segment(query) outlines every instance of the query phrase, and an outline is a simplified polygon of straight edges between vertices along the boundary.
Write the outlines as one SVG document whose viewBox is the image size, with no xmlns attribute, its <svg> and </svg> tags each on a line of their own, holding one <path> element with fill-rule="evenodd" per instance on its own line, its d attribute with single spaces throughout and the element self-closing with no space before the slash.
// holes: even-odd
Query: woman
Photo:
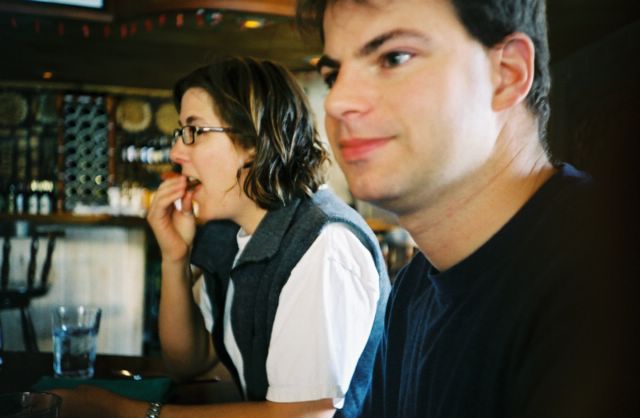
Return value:
<svg viewBox="0 0 640 418">
<path fill-rule="evenodd" d="M 172 405 L 163 406 L 160 416 L 269 416 L 332 416 L 337 408 L 343 416 L 354 416 L 370 378 L 374 353 L 381 334 L 383 313 L 389 285 L 377 241 L 362 219 L 354 211 L 321 186 L 327 154 L 318 137 L 306 97 L 289 72 L 275 63 L 244 58 L 227 58 L 189 74 L 175 85 L 174 100 L 179 110 L 181 128 L 177 130 L 170 158 L 182 168 L 181 175 L 165 180 L 160 186 L 147 216 L 162 252 L 162 281 L 159 326 L 162 349 L 167 367 L 177 378 L 186 379 L 207 372 L 218 358 L 229 368 L 247 402 L 203 406 L 188 409 Z M 198 306 L 191 293 L 195 277 L 192 265 L 204 273 Z M 128 408 L 140 408 L 140 403 L 128 401 Z M 159 407 L 151 407 L 150 416 Z"/>
</svg>

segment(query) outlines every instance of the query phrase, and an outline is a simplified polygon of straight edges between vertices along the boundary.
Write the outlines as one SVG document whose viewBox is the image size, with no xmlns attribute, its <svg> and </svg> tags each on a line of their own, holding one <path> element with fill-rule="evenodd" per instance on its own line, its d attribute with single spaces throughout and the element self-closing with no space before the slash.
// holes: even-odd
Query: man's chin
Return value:
<svg viewBox="0 0 640 418">
<path fill-rule="evenodd" d="M 395 196 L 390 191 L 377 188 L 373 188 L 369 187 L 365 188 L 354 188 L 356 187 L 350 189 L 352 196 L 357 200 L 365 202 L 385 211 L 394 216 L 402 211 L 402 200 Z"/>
<path fill-rule="evenodd" d="M 389 203 L 389 199 L 384 194 L 379 191 L 366 189 L 358 189 L 352 188 L 351 191 L 353 197 L 358 200 L 374 205 L 383 209 L 386 209 L 386 207 Z"/>
</svg>

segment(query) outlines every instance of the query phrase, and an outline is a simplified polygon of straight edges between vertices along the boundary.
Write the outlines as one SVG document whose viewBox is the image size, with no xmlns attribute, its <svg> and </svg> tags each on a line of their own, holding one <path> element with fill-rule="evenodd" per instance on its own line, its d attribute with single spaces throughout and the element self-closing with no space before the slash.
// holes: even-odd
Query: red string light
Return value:
<svg viewBox="0 0 640 418">
<path fill-rule="evenodd" d="M 104 24 L 102 28 L 102 34 L 104 39 L 109 39 L 112 35 L 114 31 L 118 32 L 121 39 L 136 35 L 138 31 L 138 22 L 131 22 L 129 23 L 123 23 L 118 26 L 113 27 L 109 24 Z M 222 22 L 222 14 L 218 12 L 208 12 L 203 9 L 198 9 L 195 14 L 195 22 L 197 26 L 202 26 L 206 24 L 213 26 Z M 159 28 L 164 27 L 167 23 L 167 14 L 161 14 L 157 16 L 157 23 L 153 17 L 147 17 L 141 23 L 146 32 L 152 32 L 155 24 Z M 53 27 L 59 37 L 65 36 L 66 29 L 64 21 L 53 22 Z M 45 25 L 43 29 L 42 23 L 38 17 L 33 20 L 33 32 L 39 34 L 50 26 Z M 88 39 L 91 37 L 91 28 L 89 23 L 81 23 L 80 31 L 83 38 Z M 176 13 L 175 18 L 175 24 L 177 28 L 184 28 L 185 22 L 185 13 Z M 9 18 L 10 27 L 17 29 L 20 22 L 14 15 Z M 99 33 L 100 29 L 99 25 L 96 29 Z M 75 29 L 75 25 L 72 29 Z"/>
<path fill-rule="evenodd" d="M 204 22 L 204 11 L 203 9 L 199 9 L 196 13 L 195 17 L 197 26 L 203 26 Z"/>
</svg>

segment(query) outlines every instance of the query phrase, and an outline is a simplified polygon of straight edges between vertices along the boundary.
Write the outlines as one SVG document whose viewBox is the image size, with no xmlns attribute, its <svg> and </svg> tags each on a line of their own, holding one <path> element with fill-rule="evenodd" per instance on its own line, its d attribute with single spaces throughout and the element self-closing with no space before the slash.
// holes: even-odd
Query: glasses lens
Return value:
<svg viewBox="0 0 640 418">
<path fill-rule="evenodd" d="M 175 145 L 176 141 L 182 136 L 181 130 L 182 129 L 178 128 L 174 130 L 173 135 L 171 142 L 171 146 Z"/>
<path fill-rule="evenodd" d="M 196 132 L 195 134 L 196 128 L 197 127 L 191 126 L 186 126 L 184 127 L 183 128 L 183 141 L 188 145 L 192 144 L 195 142 Z"/>
</svg>

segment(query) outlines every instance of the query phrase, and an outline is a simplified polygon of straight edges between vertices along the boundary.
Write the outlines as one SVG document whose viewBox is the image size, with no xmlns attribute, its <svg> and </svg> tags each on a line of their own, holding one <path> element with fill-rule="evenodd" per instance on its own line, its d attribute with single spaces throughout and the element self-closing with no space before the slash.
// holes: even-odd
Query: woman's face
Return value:
<svg viewBox="0 0 640 418">
<path fill-rule="evenodd" d="M 241 185 L 244 180 L 246 171 L 241 168 L 252 159 L 252 153 L 234 144 L 229 136 L 223 132 L 204 132 L 197 135 L 194 144 L 186 145 L 178 138 L 171 151 L 171 160 L 182 166 L 182 174 L 188 177 L 189 183 L 196 183 L 192 197 L 198 207 L 198 217 L 203 220 L 228 219 L 240 224 L 242 219 L 248 216 L 247 212 L 255 210 L 255 203 L 246 196 Z M 203 88 L 191 88 L 185 92 L 181 101 L 180 126 L 213 127 L 230 127 L 215 113 L 212 98 Z M 238 180 L 237 174 L 240 169 L 241 175 Z"/>
</svg>

